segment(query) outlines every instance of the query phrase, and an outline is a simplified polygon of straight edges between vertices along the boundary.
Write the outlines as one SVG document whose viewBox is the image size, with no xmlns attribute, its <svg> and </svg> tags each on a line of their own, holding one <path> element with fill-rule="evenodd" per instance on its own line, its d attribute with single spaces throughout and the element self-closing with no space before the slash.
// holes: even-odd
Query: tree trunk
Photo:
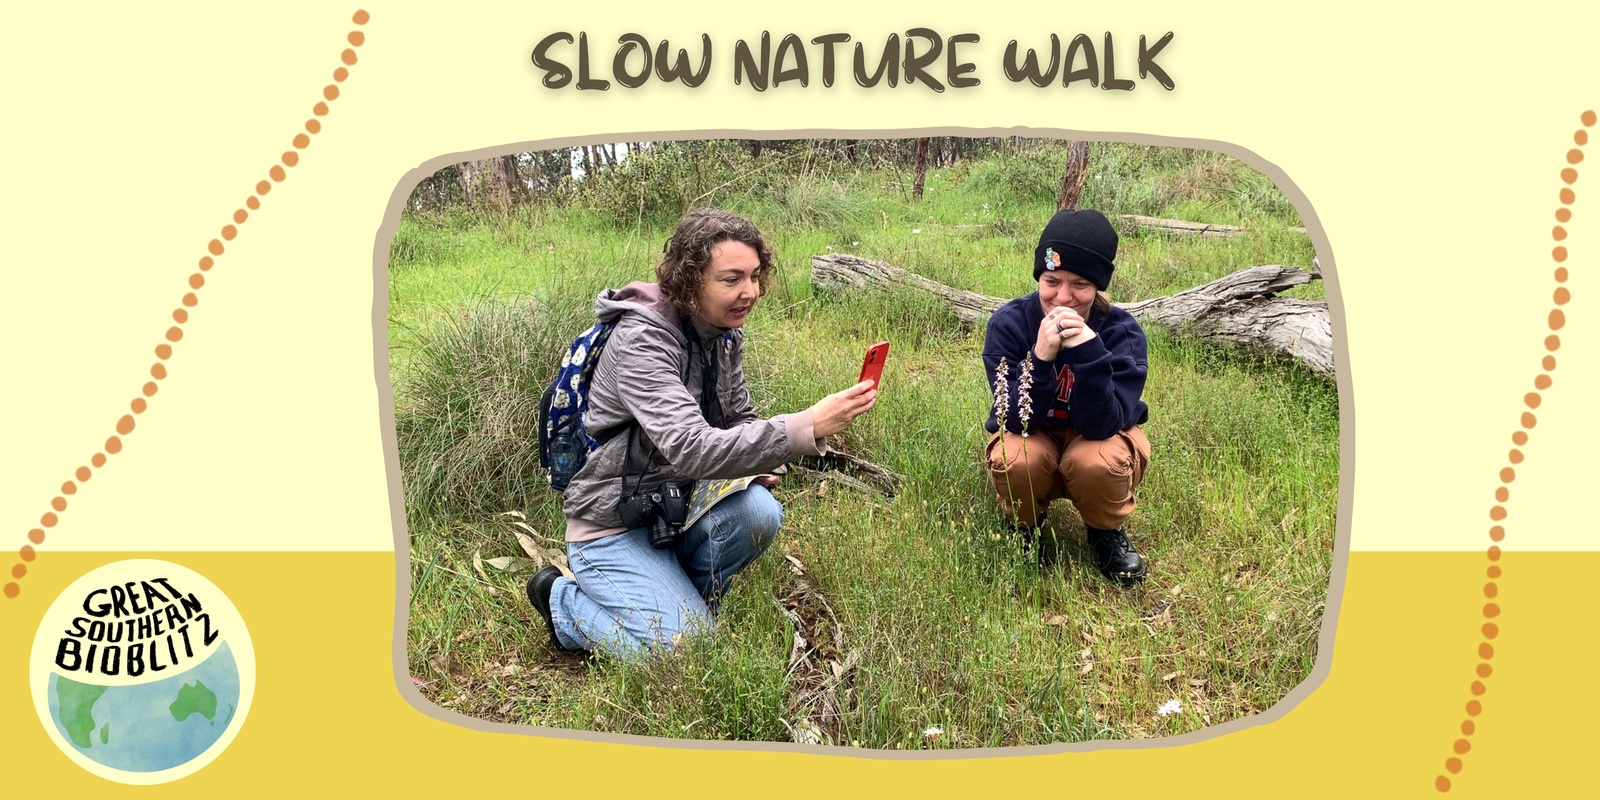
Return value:
<svg viewBox="0 0 1600 800">
<path fill-rule="evenodd" d="M 1278 297 L 1274 293 L 1321 278 L 1319 273 L 1286 266 L 1268 265 L 1249 267 L 1206 284 L 1168 296 L 1120 305 L 1143 325 L 1157 325 L 1250 349 L 1268 351 L 1294 358 L 1316 373 L 1331 376 L 1334 372 L 1330 320 L 1327 302 Z M 876 290 L 906 286 L 934 293 L 948 302 L 952 312 L 968 328 L 981 325 L 1007 300 L 953 288 L 889 264 L 842 254 L 812 256 L 812 284 L 822 290 L 857 289 Z"/>
<path fill-rule="evenodd" d="M 469 206 L 484 206 L 492 208 L 501 213 L 508 213 L 512 207 L 525 199 L 525 190 L 516 166 L 516 155 L 506 155 L 478 161 L 465 162 L 458 165 L 458 173 L 463 196 Z"/>
<path fill-rule="evenodd" d="M 920 201 L 924 189 L 927 163 L 926 159 L 930 138 L 924 137 L 917 140 L 914 158 L 914 168 L 913 199 Z"/>
<path fill-rule="evenodd" d="M 549 179 L 546 171 L 543 167 L 543 153 L 528 152 L 516 155 L 519 172 L 524 175 L 523 182 L 531 195 L 541 195 L 547 193 L 549 189 Z"/>
<path fill-rule="evenodd" d="M 1073 141 L 1069 144 L 1068 157 L 1061 187 L 1058 193 L 1058 210 L 1078 210 L 1082 189 L 1086 176 L 1087 169 L 1088 143 L 1083 141 Z"/>
</svg>

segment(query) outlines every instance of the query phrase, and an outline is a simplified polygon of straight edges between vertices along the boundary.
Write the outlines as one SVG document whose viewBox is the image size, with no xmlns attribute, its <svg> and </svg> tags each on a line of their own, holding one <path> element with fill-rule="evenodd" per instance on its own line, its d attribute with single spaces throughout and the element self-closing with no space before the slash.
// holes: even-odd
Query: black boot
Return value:
<svg viewBox="0 0 1600 800">
<path fill-rule="evenodd" d="M 1025 556 L 1032 555 L 1036 558 L 1042 558 L 1042 550 L 1040 538 L 1040 534 L 1049 510 L 1039 515 L 1033 526 L 1029 527 L 1013 523 L 1012 528 L 1020 536 L 1022 544 L 1022 551 Z"/>
<path fill-rule="evenodd" d="M 526 592 L 529 600 L 545 622 L 553 645 L 559 650 L 567 652 L 577 652 L 563 645 L 556 633 L 550 606 L 550 599 L 554 582 L 563 575 L 556 566 L 548 565 L 538 571 L 527 581 Z"/>
<path fill-rule="evenodd" d="M 1086 526 L 1087 538 L 1097 567 L 1108 579 L 1121 586 L 1131 586 L 1143 580 L 1147 571 L 1144 561 L 1120 528 L 1113 530 L 1107 530 Z"/>
</svg>

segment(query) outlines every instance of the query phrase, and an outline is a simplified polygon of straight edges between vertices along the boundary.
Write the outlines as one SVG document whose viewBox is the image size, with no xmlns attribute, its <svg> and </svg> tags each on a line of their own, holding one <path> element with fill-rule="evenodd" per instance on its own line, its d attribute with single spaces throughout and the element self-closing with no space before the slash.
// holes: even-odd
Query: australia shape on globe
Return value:
<svg viewBox="0 0 1600 800">
<path fill-rule="evenodd" d="M 154 772 L 180 766 L 204 752 L 224 734 L 232 720 L 239 700 L 240 680 L 237 666 L 228 643 L 223 643 L 206 661 L 178 675 L 138 685 L 106 685 L 81 682 L 52 672 L 49 681 L 49 708 L 58 730 L 81 754 L 109 768 L 132 772 Z"/>
</svg>

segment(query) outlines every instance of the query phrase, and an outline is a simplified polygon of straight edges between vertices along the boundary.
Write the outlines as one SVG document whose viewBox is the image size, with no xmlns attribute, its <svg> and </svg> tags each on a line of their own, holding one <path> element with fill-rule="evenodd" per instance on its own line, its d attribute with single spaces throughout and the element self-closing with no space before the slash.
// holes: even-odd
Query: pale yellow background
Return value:
<svg viewBox="0 0 1600 800">
<path fill-rule="evenodd" d="M 510 792 L 548 769 L 510 777 L 500 771 L 573 758 L 598 766 L 625 757 L 642 768 L 617 777 L 638 791 L 648 771 L 689 763 L 702 774 L 735 757 L 472 733 L 418 715 L 394 689 L 391 507 L 380 409 L 387 369 L 374 366 L 386 287 L 373 282 L 386 211 L 415 168 L 454 153 L 524 149 L 541 140 L 656 138 L 661 131 L 913 132 L 960 127 L 1207 142 L 1290 176 L 1320 229 L 1337 336 L 1347 353 L 1341 531 L 1353 551 L 1464 551 L 1436 557 L 1356 555 L 1335 659 L 1320 662 L 1328 683 L 1281 723 L 1195 747 L 1041 758 L 909 764 L 771 754 L 738 757 L 746 776 L 792 773 L 785 786 L 850 779 L 949 791 L 1013 780 L 1044 786 L 1070 766 L 1076 787 L 1132 764 L 1169 792 L 1261 768 L 1257 753 L 1313 784 L 1320 765 L 1347 792 L 1390 786 L 1430 793 L 1468 696 L 1492 493 L 1544 349 L 1559 175 L 1582 112 L 1600 105 L 1593 49 L 1597 12 L 1523 2 L 1502 13 L 1416 12 L 1389 1 L 1301 11 L 1291 5 L 986 3 L 959 10 L 827 2 L 733 6 L 685 15 L 646 3 L 283 4 L 253 6 L 41 5 L 3 11 L 7 172 L 0 213 L 5 225 L 4 413 L 0 418 L 0 547 L 14 553 L 71 473 L 97 451 L 138 392 L 198 258 L 302 127 L 336 66 L 357 7 L 373 13 L 359 59 L 318 136 L 217 261 L 158 393 L 119 454 L 74 496 L 14 601 L 0 600 L 0 687 L 20 699 L 26 646 L 49 599 L 106 551 L 183 560 L 171 551 L 366 551 L 367 556 L 284 555 L 260 567 L 305 566 L 317 596 L 298 596 L 225 556 L 195 557 L 260 633 L 259 709 L 228 753 L 182 785 L 200 792 L 247 779 L 299 746 L 304 692 L 334 673 L 361 687 L 350 709 L 376 715 L 353 746 L 343 781 L 402 769 L 394 754 L 437 752 L 451 770 L 410 784 L 454 791 L 477 780 Z M 1564 346 L 1508 506 L 1506 550 L 1600 551 L 1589 507 L 1600 426 L 1594 418 L 1596 169 L 1579 164 Z M 1597 651 L 1552 621 L 1584 603 L 1561 568 L 1591 560 L 1508 561 L 1507 631 L 1520 624 L 1490 707 L 1456 796 L 1517 785 L 1519 759 L 1542 785 L 1563 782 L 1580 749 L 1516 732 L 1563 730 L 1586 711 L 1581 683 L 1562 680 Z M 917 26 L 983 37 L 961 49 L 983 86 L 935 95 L 924 87 L 786 86 L 760 94 L 732 84 L 732 46 L 738 38 L 847 31 L 876 55 L 886 34 Z M 704 87 L 547 91 L 527 58 L 534 42 L 556 30 L 586 31 L 601 75 L 618 34 L 631 30 L 684 47 L 710 32 L 717 58 Z M 1010 84 L 999 67 L 1006 41 L 1116 32 L 1120 74 L 1133 78 L 1138 35 L 1178 34 L 1159 60 L 1178 84 L 1172 93 L 1144 80 L 1131 94 Z M 26 735 L 5 765 L 39 764 L 48 785 L 94 783 L 44 746 L 24 699 L 4 706 Z M 316 763 L 341 755 L 319 731 Z M 348 586 L 348 617 L 328 618 Z M 493 742 L 488 763 L 467 763 Z M 1385 715 L 1403 707 L 1403 730 Z"/>
<path fill-rule="evenodd" d="M 4 94 L 8 113 L 7 269 L 5 458 L 0 526 L 19 540 L 73 470 L 98 448 L 139 388 L 198 257 L 297 132 L 336 66 L 356 7 L 373 13 L 359 61 L 300 165 L 265 200 L 212 272 L 164 384 L 122 453 L 79 494 L 50 541 L 51 548 L 379 550 L 393 547 L 372 354 L 373 259 L 386 206 L 410 169 L 446 154 L 573 136 L 629 138 L 666 130 L 909 130 L 938 127 L 1030 128 L 1215 141 L 1281 168 L 1303 192 L 1326 233 L 1338 334 L 1347 340 L 1354 471 L 1345 493 L 1353 549 L 1481 549 L 1498 471 L 1539 362 L 1551 289 L 1549 246 L 1561 166 L 1580 112 L 1600 101 L 1590 13 L 1519 4 L 1517 13 L 1445 18 L 1374 3 L 1294 24 L 1280 5 L 1230 10 L 1190 3 L 985 5 L 982 13 L 874 11 L 859 3 L 812 3 L 687 16 L 651 13 L 649 3 L 466 3 L 453 7 L 309 4 L 168 10 L 118 4 L 8 12 Z M 1594 549 L 1596 543 L 1573 504 L 1589 490 L 1582 468 L 1600 447 L 1600 429 L 1586 407 L 1595 348 L 1587 181 L 1581 179 L 1571 238 L 1573 299 L 1558 368 L 1512 496 L 1508 549 Z M 961 48 L 983 85 L 936 94 L 923 87 L 784 86 L 761 93 L 732 84 L 732 47 L 738 38 L 847 31 L 876 55 L 886 34 L 920 25 L 983 38 Z M 712 74 L 697 91 L 653 81 L 641 90 L 548 91 L 527 58 L 534 41 L 555 30 L 588 31 L 597 73 L 606 76 L 617 35 L 630 30 L 688 47 L 704 29 L 716 45 Z M 1177 32 L 1159 61 L 1178 84 L 1171 93 L 1146 80 L 1130 93 L 1010 84 L 999 67 L 1005 42 L 1107 30 L 1118 34 L 1120 73 L 1135 78 L 1136 36 Z"/>
</svg>

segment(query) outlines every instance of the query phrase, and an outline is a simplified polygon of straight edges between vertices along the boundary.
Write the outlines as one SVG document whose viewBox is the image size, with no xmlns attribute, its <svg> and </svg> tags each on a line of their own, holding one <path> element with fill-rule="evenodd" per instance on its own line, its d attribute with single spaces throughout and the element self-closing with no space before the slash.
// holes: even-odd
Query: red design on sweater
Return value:
<svg viewBox="0 0 1600 800">
<path fill-rule="evenodd" d="M 1047 415 L 1054 419 L 1068 419 L 1069 394 L 1074 383 L 1074 376 L 1069 366 L 1063 365 L 1057 371 L 1056 379 L 1058 390 L 1055 402 Z"/>
</svg>

